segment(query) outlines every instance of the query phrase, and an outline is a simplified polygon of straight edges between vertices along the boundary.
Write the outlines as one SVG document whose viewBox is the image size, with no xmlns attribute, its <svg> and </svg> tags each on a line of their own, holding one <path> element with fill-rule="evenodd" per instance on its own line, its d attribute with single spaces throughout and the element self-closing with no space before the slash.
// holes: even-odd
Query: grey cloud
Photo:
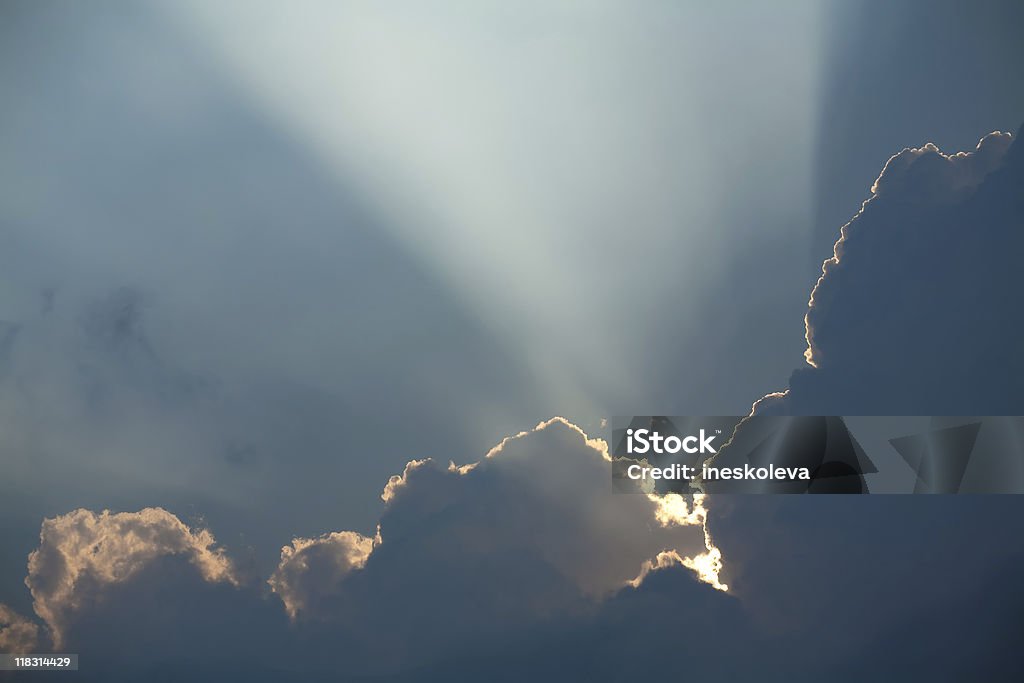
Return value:
<svg viewBox="0 0 1024 683">
<path fill-rule="evenodd" d="M 1016 260 L 1024 243 L 1024 207 L 1019 190 L 1024 179 L 1024 148 L 1006 133 L 986 135 L 973 152 L 944 155 L 934 144 L 905 150 L 891 157 L 873 187 L 873 195 L 843 231 L 813 293 L 806 318 L 809 367 L 794 371 L 788 387 L 755 401 L 752 413 L 812 415 L 1021 414 L 1022 370 L 1018 347 L 1024 325 L 1017 302 L 1024 293 Z M 1020 588 L 1009 577 L 1020 571 L 1020 503 L 1016 496 L 880 496 L 846 498 L 841 496 L 715 497 L 709 524 L 726 558 L 730 590 L 741 600 L 754 630 L 768 630 L 810 680 L 864 680 L 874 678 L 949 680 L 1014 680 L 1022 671 L 1014 642 L 1019 639 Z"/>
<path fill-rule="evenodd" d="M 1014 501 L 958 497 L 953 504 L 912 505 L 903 497 L 881 497 L 878 505 L 821 500 L 813 515 L 796 514 L 800 501 L 715 496 L 709 509 L 699 500 L 610 494 L 605 445 L 559 419 L 501 443 L 477 464 L 441 466 L 429 461 L 415 461 L 385 487 L 386 507 L 376 539 L 340 531 L 290 543 L 270 584 L 276 595 L 261 594 L 216 547 L 210 533 L 191 529 L 163 510 L 115 515 L 80 511 L 46 522 L 36 571 L 73 590 L 47 589 L 52 613 L 60 614 L 68 645 L 90 652 L 92 680 L 132 680 L 157 674 L 193 680 L 309 680 L 315 670 L 341 681 L 372 674 L 379 680 L 558 680 L 583 675 L 596 681 L 655 676 L 679 665 L 706 680 L 737 680 L 768 670 L 793 680 L 863 680 L 881 669 L 968 673 L 979 651 L 993 676 L 1007 674 L 1019 594 L 1003 566 L 1017 566 L 1020 551 L 996 535 L 979 533 L 989 518 L 1012 519 Z M 722 536 L 730 593 L 718 592 L 683 567 L 682 553 L 704 550 L 703 527 L 710 512 L 712 529 Z M 988 611 L 982 630 L 970 627 L 979 601 L 991 601 L 990 583 L 1005 595 L 1005 606 Z M 904 644 L 887 624 L 902 624 L 920 639 Z M 931 645 L 952 639 L 966 646 L 938 652 Z M 951 592 L 948 573 L 933 571 L 938 562 L 960 577 Z M 884 654 L 884 660 L 864 660 L 866 647 Z M 297 607 L 290 625 L 282 604 Z"/>
<path fill-rule="evenodd" d="M 606 444 L 559 417 L 501 442 L 477 463 L 461 466 L 414 460 L 384 488 L 386 507 L 374 539 L 352 532 L 333 532 L 314 538 L 297 538 L 282 550 L 280 564 L 262 592 L 251 571 L 227 556 L 208 530 L 189 527 L 166 509 L 150 508 L 131 513 L 95 512 L 81 509 L 43 521 L 39 548 L 30 555 L 27 585 L 57 647 L 80 648 L 105 663 L 121 647 L 140 652 L 131 665 L 143 667 L 174 655 L 174 648 L 204 653 L 217 661 L 264 642 L 267 651 L 249 661 L 269 666 L 280 653 L 320 662 L 330 651 L 343 657 L 330 667 L 351 674 L 392 672 L 446 660 L 506 638 L 528 638 L 535 629 L 563 629 L 567 623 L 597 618 L 603 604 L 623 590 L 635 590 L 659 573 L 675 568 L 714 585 L 723 562 L 706 533 L 707 510 L 704 499 L 612 494 Z"/>
<path fill-rule="evenodd" d="M 714 496 L 710 525 L 728 562 L 730 591 L 744 607 L 744 623 L 754 632 L 770 639 L 783 657 L 774 670 L 791 671 L 797 667 L 805 680 L 861 681 L 870 679 L 897 680 L 1013 680 L 1022 667 L 1013 644 L 1022 630 L 1017 616 L 1024 597 L 1014 578 L 1024 565 L 1019 538 L 1024 520 L 1018 496 Z"/>
<path fill-rule="evenodd" d="M 894 154 L 882 170 L 860 212 L 843 229 L 810 299 L 806 315 L 807 367 L 793 372 L 787 391 L 758 402 L 757 412 L 786 412 L 796 414 L 1021 414 L 1024 368 L 1016 346 L 1024 328 L 1024 316 L 1014 303 L 1024 292 L 1016 260 L 1024 245 L 1024 212 L 1019 189 L 1024 178 L 1024 149 L 1008 133 L 986 135 L 973 151 L 947 155 L 931 144 Z"/>
<path fill-rule="evenodd" d="M 704 531 L 706 511 L 701 500 L 611 494 L 607 446 L 562 419 L 553 419 L 503 442 L 475 464 L 442 466 L 432 461 L 414 461 L 388 483 L 382 496 L 387 503 L 375 540 L 345 531 L 313 539 L 298 539 L 283 550 L 281 562 L 270 583 L 302 628 L 318 629 L 317 622 L 330 622 L 380 657 L 401 655 L 407 663 L 455 655 L 455 649 L 517 633 L 550 621 L 593 612 L 601 602 L 631 583 L 639 585 L 651 570 L 679 564 L 689 566 L 705 580 L 715 582 L 722 561 Z"/>
</svg>

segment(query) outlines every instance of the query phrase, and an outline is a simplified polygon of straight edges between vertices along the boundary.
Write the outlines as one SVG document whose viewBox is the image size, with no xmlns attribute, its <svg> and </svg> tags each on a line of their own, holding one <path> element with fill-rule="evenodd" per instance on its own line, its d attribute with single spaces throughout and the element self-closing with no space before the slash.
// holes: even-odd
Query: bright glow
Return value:
<svg viewBox="0 0 1024 683">
<path fill-rule="evenodd" d="M 659 554 L 654 563 L 649 562 L 644 565 L 640 574 L 630 583 L 635 586 L 639 584 L 650 570 L 678 563 L 694 571 L 700 580 L 711 585 L 718 590 L 727 591 L 729 586 L 720 581 L 720 573 L 723 568 L 722 552 L 714 545 L 707 524 L 708 511 L 705 505 L 706 494 L 694 494 L 692 509 L 683 496 L 675 493 L 669 493 L 664 495 L 648 494 L 649 498 L 657 504 L 656 520 L 665 527 L 675 524 L 684 525 L 701 525 L 704 533 L 706 552 L 690 557 L 681 557 L 675 550 Z"/>
<path fill-rule="evenodd" d="M 793 2 L 757 8 L 675 3 L 649 5 L 607 0 L 593 3 L 463 3 L 301 3 L 301 10 L 291 5 L 194 2 L 168 5 L 223 62 L 223 67 L 335 173 L 340 182 L 371 199 L 400 246 L 436 272 L 456 296 L 530 367 L 550 403 L 578 415 L 604 412 L 594 398 L 604 392 L 625 402 L 643 400 L 645 373 L 656 371 L 651 342 L 663 342 L 655 323 L 660 304 L 696 314 L 696 302 L 716 263 L 726 263 L 750 225 L 735 214 L 735 191 L 763 216 L 785 197 L 809 193 L 818 80 L 820 3 Z M 633 306 L 634 324 L 595 327 L 595 322 Z M 788 30 L 786 42 L 763 30 L 762 11 Z M 745 180 L 762 158 L 786 168 Z M 788 200 L 778 229 L 796 230 Z M 674 339 L 671 357 L 685 356 L 684 339 Z"/>
</svg>

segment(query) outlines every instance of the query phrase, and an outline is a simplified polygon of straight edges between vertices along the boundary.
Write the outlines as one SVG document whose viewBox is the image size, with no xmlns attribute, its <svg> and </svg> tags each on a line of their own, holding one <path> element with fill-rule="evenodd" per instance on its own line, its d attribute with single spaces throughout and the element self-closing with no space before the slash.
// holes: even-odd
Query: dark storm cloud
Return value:
<svg viewBox="0 0 1024 683">
<path fill-rule="evenodd" d="M 846 226 L 812 293 L 806 317 L 808 367 L 793 373 L 788 390 L 759 402 L 758 412 L 787 412 L 797 414 L 1019 414 L 1024 411 L 1024 370 L 1018 348 L 1024 325 L 1019 301 L 1024 291 L 1016 259 L 1024 245 L 1024 206 L 1019 189 L 1024 181 L 1024 149 L 1006 133 L 994 133 L 983 138 L 974 151 L 945 155 L 934 145 L 906 149 L 890 159 L 872 187 L 872 196 Z"/>
</svg>

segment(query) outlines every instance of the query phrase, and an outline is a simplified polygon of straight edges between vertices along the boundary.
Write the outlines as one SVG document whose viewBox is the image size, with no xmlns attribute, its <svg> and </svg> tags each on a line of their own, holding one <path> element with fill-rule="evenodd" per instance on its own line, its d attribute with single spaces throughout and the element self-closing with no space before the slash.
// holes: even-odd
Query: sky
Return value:
<svg viewBox="0 0 1024 683">
<path fill-rule="evenodd" d="M 405 3 L 6 2 L 0 9 L 0 510 L 0 646 L 75 647 L 106 678 L 118 643 L 137 644 L 129 671 L 202 671 L 211 681 L 340 674 L 410 680 L 548 677 L 652 675 L 684 664 L 661 650 L 638 662 L 632 651 L 693 632 L 684 666 L 715 679 L 745 676 L 757 661 L 791 674 L 861 676 L 885 670 L 955 680 L 983 660 L 993 681 L 1008 676 L 1021 551 L 1016 497 L 804 501 L 764 497 L 666 501 L 603 496 L 605 421 L 618 414 L 741 415 L 757 410 L 826 415 L 1022 415 L 1018 269 L 1024 152 L 1015 141 L 1024 112 L 1021 10 L 1015 2 L 796 2 L 783 3 Z M 942 662 L 899 634 L 918 629 L 921 642 L 963 642 L 955 657 Z M 265 654 L 240 668 L 230 658 L 258 649 Z M 954 627 L 982 619 L 967 637 Z"/>
</svg>

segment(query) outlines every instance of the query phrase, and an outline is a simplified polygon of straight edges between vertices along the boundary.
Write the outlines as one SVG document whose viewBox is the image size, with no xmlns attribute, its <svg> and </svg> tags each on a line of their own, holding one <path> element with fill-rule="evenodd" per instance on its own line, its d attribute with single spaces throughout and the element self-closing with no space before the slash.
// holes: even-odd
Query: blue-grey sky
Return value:
<svg viewBox="0 0 1024 683">
<path fill-rule="evenodd" d="M 522 651 L 552 657 L 526 633 L 552 633 L 572 652 L 594 651 L 619 624 L 630 632 L 653 602 L 668 627 L 677 601 L 704 605 L 680 622 L 722 616 L 759 653 L 772 649 L 761 628 L 800 598 L 802 580 L 828 593 L 836 630 L 865 627 L 864 586 L 842 591 L 822 576 L 865 581 L 899 604 L 899 586 L 924 573 L 939 587 L 965 571 L 947 559 L 977 541 L 972 590 L 989 602 L 982 581 L 1004 587 L 1004 560 L 1021 561 L 1014 530 L 991 522 L 1020 508 L 1012 499 L 927 504 L 962 532 L 948 543 L 912 501 L 859 504 L 708 500 L 734 593 L 727 596 L 657 563 L 659 513 L 652 508 L 613 511 L 587 492 L 517 489 L 537 457 L 596 448 L 569 426 L 529 432 L 524 464 L 445 470 L 479 460 L 502 439 L 560 414 L 592 437 L 603 437 L 602 420 L 618 414 L 744 414 L 762 395 L 790 388 L 780 405 L 794 412 L 936 414 L 1017 413 L 1019 403 L 1000 378 L 1018 376 L 1019 316 L 1003 313 L 1021 294 L 1012 270 L 985 268 L 991 254 L 1012 255 L 1018 244 L 1020 149 L 1006 135 L 955 178 L 931 163 L 939 153 L 908 152 L 855 224 L 866 227 L 810 314 L 823 359 L 816 370 L 805 364 L 807 300 L 843 224 L 857 213 L 890 156 L 933 140 L 943 152 L 971 151 L 993 129 L 1015 133 L 1024 115 L 1024 67 L 1016 2 L 641 3 L 461 3 L 7 2 L 0 6 L 0 554 L 0 602 L 52 635 L 62 627 L 104 654 L 140 614 L 162 612 L 168 594 L 188 595 L 153 631 L 172 632 L 201 608 L 212 633 L 247 614 L 256 625 L 237 639 L 316 659 L 336 644 L 346 653 L 377 647 L 345 673 L 425 667 L 424 677 L 471 678 L 493 660 L 523 673 Z M 56 588 L 53 552 L 71 547 L 86 526 L 120 540 L 139 530 L 149 541 L 119 549 L 137 565 L 99 613 Z M 522 644 L 521 651 L 491 651 L 467 663 L 445 646 L 469 635 Z M 933 582 L 879 618 L 887 624 L 921 622 Z M 289 626 L 284 606 L 323 601 L 329 627 Z M 380 492 L 408 461 L 428 458 L 442 466 L 407 471 L 409 494 L 385 505 Z M 828 641 L 808 661 L 811 676 L 867 642 Z M 691 516 L 674 541 L 682 561 L 710 552 Z M 820 613 L 798 610 L 783 651 L 795 653 Z M 647 559 L 660 582 L 608 594 Z M 208 527 L 234 565 L 223 572 L 197 531 Z M 839 567 L 829 520 L 851 545 L 849 567 Z M 108 520 L 85 511 L 135 512 L 153 506 L 168 511 Z M 27 556 L 39 548 L 33 591 L 25 583 Z M 928 340 L 965 321 L 940 349 Z M 895 557 L 892 576 L 869 559 Z"/>
<path fill-rule="evenodd" d="M 472 458 L 509 434 L 559 413 L 595 430 L 601 418 L 632 410 L 742 412 L 764 387 L 782 383 L 799 356 L 799 319 L 808 279 L 795 268 L 808 226 L 813 114 L 819 88 L 821 10 L 811 2 L 773 9 L 604 5 L 524 6 L 517 11 L 441 3 L 427 10 L 410 5 L 310 4 L 303 9 L 178 3 L 14 4 L 6 8 L 3 85 L 12 95 L 3 124 L 4 316 L 13 331 L 11 368 L 24 388 L 11 409 L 19 435 L 16 488 L 54 513 L 77 505 L 125 507 L 155 501 L 227 523 L 247 539 L 326 531 L 337 517 L 368 532 L 376 519 L 381 483 L 412 457 Z M 762 261 L 750 277 L 785 279 L 764 295 L 789 301 L 788 345 L 754 337 L 733 301 L 717 299 L 718 283 L 731 277 L 736 259 L 768 251 L 792 262 Z M 781 46 L 760 27 L 770 20 L 802 37 Z M 762 358 L 728 382 L 722 373 L 741 353 Z M 50 471 L 75 472 L 56 487 L 38 481 Z M 719 355 L 722 338 L 747 342 Z M 285 510 L 264 508 L 266 495 L 279 499 Z"/>
</svg>

